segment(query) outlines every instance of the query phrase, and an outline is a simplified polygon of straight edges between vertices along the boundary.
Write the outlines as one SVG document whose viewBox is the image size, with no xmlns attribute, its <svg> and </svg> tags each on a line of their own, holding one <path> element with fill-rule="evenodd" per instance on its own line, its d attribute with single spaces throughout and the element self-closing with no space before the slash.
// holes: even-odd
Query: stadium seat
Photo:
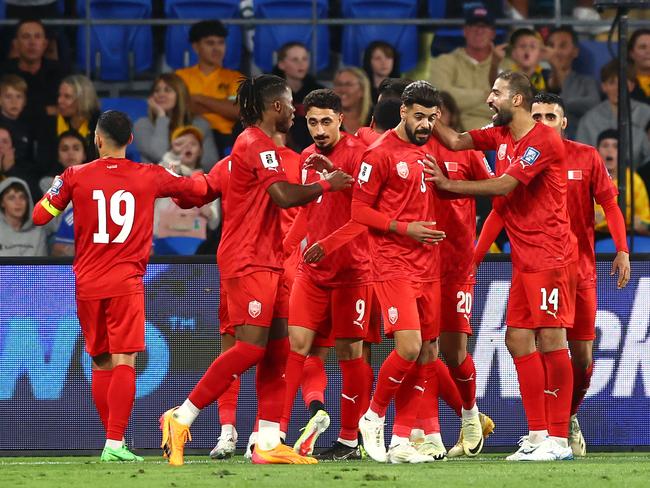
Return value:
<svg viewBox="0 0 650 488">
<path fill-rule="evenodd" d="M 153 50 L 152 30 L 150 26 L 95 25 L 91 27 L 90 51 L 91 66 L 95 72 L 99 68 L 98 78 L 102 80 L 109 81 L 123 81 L 129 79 L 132 67 L 135 74 L 152 68 Z M 90 16 L 94 19 L 145 19 L 151 17 L 151 0 L 90 0 Z M 86 63 L 86 32 L 84 28 L 78 28 L 78 62 L 80 67 L 84 67 Z M 77 11 L 80 18 L 85 16 L 85 0 L 77 0 Z"/>
<path fill-rule="evenodd" d="M 133 123 L 139 118 L 147 116 L 148 109 L 147 102 L 145 99 L 127 97 L 123 97 L 119 98 L 101 98 L 100 101 L 101 111 L 112 110 L 117 110 L 126 113 L 131 119 Z M 136 161 L 140 161 L 141 157 L 137 149 L 135 144 L 130 144 L 127 148 L 127 158 Z"/>
<path fill-rule="evenodd" d="M 503 245 L 501 249 L 503 254 L 510 254 L 511 252 L 511 246 L 509 241 L 506 241 Z"/>
<path fill-rule="evenodd" d="M 395 47 L 400 56 L 400 71 L 405 72 L 411 70 L 416 66 L 418 59 L 418 50 L 417 25 L 386 24 L 371 25 L 348 25 L 343 27 L 342 50 L 344 64 L 358 66 L 362 65 L 364 50 L 371 42 L 380 40 L 388 43 Z M 410 19 L 417 17 L 418 0 L 342 0 L 343 17 L 348 18 Z"/>
<path fill-rule="evenodd" d="M 428 13 L 431 18 L 445 18 L 446 14 L 447 6 L 447 0 L 428 0 Z"/>
<path fill-rule="evenodd" d="M 239 0 L 165 0 L 165 17 L 172 19 L 230 19 L 239 17 Z M 197 64 L 197 57 L 188 40 L 190 25 L 173 25 L 167 27 L 165 42 L 166 62 L 173 70 Z M 231 69 L 239 69 L 241 63 L 242 35 L 240 26 L 228 25 L 228 32 L 226 52 L 224 60 L 224 66 Z"/>
<path fill-rule="evenodd" d="M 289 42 L 302 42 L 311 52 L 312 38 L 312 25 L 258 25 L 255 30 L 254 53 L 255 64 L 263 71 L 270 72 L 275 64 L 275 53 L 283 45 Z M 306 19 L 312 18 L 312 0 L 254 0 L 254 16 L 259 19 L 287 18 Z M 312 61 L 318 70 L 326 69 L 329 64 L 329 30 L 327 25 L 317 27 L 317 46 L 316 53 L 312 53 Z M 317 6 L 317 15 L 319 19 L 326 18 L 328 14 L 328 2 L 324 0 L 316 0 Z"/>
<path fill-rule="evenodd" d="M 607 46 L 607 42 L 595 41 L 580 41 L 580 52 L 578 57 L 574 62 L 574 68 L 578 73 L 591 76 L 600 83 L 600 71 L 603 66 L 613 58 Z M 617 56 L 618 43 L 612 42 L 612 49 Z"/>
</svg>

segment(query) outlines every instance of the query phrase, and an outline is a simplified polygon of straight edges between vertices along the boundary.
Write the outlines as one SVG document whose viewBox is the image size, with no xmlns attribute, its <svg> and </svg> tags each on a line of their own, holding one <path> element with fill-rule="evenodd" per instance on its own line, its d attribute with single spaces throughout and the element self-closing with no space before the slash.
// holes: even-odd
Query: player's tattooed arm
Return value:
<svg viewBox="0 0 650 488">
<path fill-rule="evenodd" d="M 446 147 L 451 150 L 456 151 L 474 149 L 474 141 L 468 132 L 460 133 L 438 121 L 437 121 L 433 128 L 433 135 Z"/>
</svg>

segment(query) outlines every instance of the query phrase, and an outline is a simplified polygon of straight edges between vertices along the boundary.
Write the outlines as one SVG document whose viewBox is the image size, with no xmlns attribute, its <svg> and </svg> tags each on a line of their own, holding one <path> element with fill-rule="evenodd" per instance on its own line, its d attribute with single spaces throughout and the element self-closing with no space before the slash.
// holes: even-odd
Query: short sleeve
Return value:
<svg viewBox="0 0 650 488">
<path fill-rule="evenodd" d="M 73 167 L 67 169 L 60 175 L 55 177 L 50 188 L 45 194 L 44 198 L 55 211 L 58 211 L 57 215 L 61 213 L 68 205 L 72 198 L 72 193 L 74 178 Z"/>
<path fill-rule="evenodd" d="M 357 172 L 354 176 L 355 180 L 353 194 L 353 198 L 360 200 L 370 205 L 374 204 L 378 195 L 386 182 L 389 174 L 388 167 L 388 160 L 379 152 L 371 151 L 365 153 L 359 167 Z"/>
<path fill-rule="evenodd" d="M 600 204 L 618 195 L 618 190 L 610 176 L 604 162 L 596 150 L 590 151 L 592 158 L 592 177 L 591 179 L 592 193 L 596 202 Z"/>
<path fill-rule="evenodd" d="M 473 141 L 474 148 L 478 150 L 495 150 L 498 144 L 498 140 L 497 136 L 501 129 L 497 127 L 486 127 L 484 128 L 471 130 L 468 132 Z"/>
<path fill-rule="evenodd" d="M 265 189 L 277 182 L 284 181 L 288 181 L 276 146 L 270 141 L 259 140 L 253 141 L 249 144 L 248 155 L 245 162 L 254 173 L 260 185 Z"/>
<path fill-rule="evenodd" d="M 484 154 L 478 151 L 471 151 L 469 154 L 470 171 L 471 179 L 474 180 L 482 180 L 492 178 L 495 176 L 493 171 L 488 162 Z"/>
<path fill-rule="evenodd" d="M 512 160 L 512 161 L 505 171 L 505 173 L 515 178 L 526 186 L 538 175 L 545 171 L 549 166 L 557 161 L 562 161 L 565 157 L 565 151 L 564 146 L 560 141 L 560 144 L 554 145 L 547 144 L 536 146 L 530 145 L 525 148 L 520 156 Z"/>
</svg>

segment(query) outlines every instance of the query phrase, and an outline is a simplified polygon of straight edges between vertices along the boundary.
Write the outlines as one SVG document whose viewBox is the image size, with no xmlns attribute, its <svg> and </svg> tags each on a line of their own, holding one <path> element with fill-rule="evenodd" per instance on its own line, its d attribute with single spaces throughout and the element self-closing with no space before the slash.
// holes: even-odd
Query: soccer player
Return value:
<svg viewBox="0 0 650 488">
<path fill-rule="evenodd" d="M 316 337 L 327 340 L 333 336 L 343 382 L 340 403 L 341 427 L 338 439 L 331 448 L 318 458 L 331 460 L 362 459 L 358 445 L 359 397 L 370 387 L 365 384 L 364 363 L 362 356 L 362 343 L 368 328 L 372 296 L 370 281 L 367 232 L 355 238 L 345 247 L 329 255 L 317 264 L 300 263 L 290 298 L 289 315 L 289 335 L 291 347 L 286 368 L 287 393 L 281 431 L 287 429 L 295 397 L 303 375 L 303 367 Z M 339 168 L 349 174 L 356 173 L 366 146 L 355 137 L 341 131 L 342 117 L 340 97 L 331 89 L 321 89 L 310 92 L 304 99 L 307 127 L 315 143 L 302 152 L 303 167 L 307 169 L 306 182 L 317 181 L 321 178 L 318 170 Z M 300 210 L 293 227 L 290 240 L 297 244 L 306 236 L 308 247 L 349 221 L 352 192 L 345 191 L 323 196 Z M 294 446 L 295 451 L 303 455 L 311 454 L 318 436 L 329 426 L 330 420 L 322 402 L 317 409 L 313 414 Z"/>
<path fill-rule="evenodd" d="M 603 207 L 611 233 L 617 249 L 617 254 L 612 264 L 612 274 L 618 273 L 618 288 L 627 286 L 631 274 L 624 218 L 615 198 L 619 192 L 613 183 L 599 154 L 593 147 L 563 138 L 567 156 L 568 198 L 568 207 L 572 230 L 578 239 L 579 260 L 574 323 L 573 327 L 567 330 L 573 375 L 573 388 L 568 442 L 575 456 L 586 456 L 586 444 L 577 419 L 577 411 L 588 390 L 593 369 L 593 342 L 595 338 L 595 321 L 597 305 L 596 288 L 596 271 L 594 241 L 594 200 Z M 568 123 L 563 100 L 558 95 L 541 92 L 536 95 L 532 107 L 533 119 L 550 127 L 563 137 Z M 485 253 L 485 246 L 491 243 L 486 241 L 499 232 L 500 226 L 493 229 L 491 225 L 482 236 L 476 252 L 478 262 Z"/>
<path fill-rule="evenodd" d="M 324 180 L 308 185 L 296 185 L 288 182 L 276 146 L 271 137 L 277 131 L 286 133 L 291 126 L 294 112 L 290 90 L 285 80 L 273 75 L 261 75 L 253 79 L 245 79 L 240 85 L 237 98 L 243 123 L 246 127 L 235 143 L 231 156 L 231 171 L 227 195 L 225 199 L 223 233 L 217 255 L 230 318 L 235 325 L 236 341 L 234 346 L 215 360 L 181 406 L 168 410 L 161 418 L 164 452 L 172 465 L 183 465 L 184 444 L 191 438 L 189 428 L 202 409 L 214 402 L 244 372 L 256 364 L 256 383 L 258 399 L 258 435 L 252 458 L 253 463 L 268 464 L 314 464 L 314 459 L 301 456 L 280 442 L 280 423 L 286 387 L 284 375 L 289 346 L 286 323 L 288 300 L 286 284 L 281 280 L 283 272 L 283 257 L 280 209 L 307 204 L 327 191 L 336 191 L 350 187 L 351 177 L 340 171 L 331 172 Z"/>
<path fill-rule="evenodd" d="M 395 338 L 395 349 L 384 362 L 378 375 L 376 387 L 369 408 L 358 422 L 365 448 L 371 458 L 379 462 L 413 463 L 434 461 L 433 457 L 419 453 L 409 441 L 409 435 L 414 425 L 427 378 L 431 373 L 431 366 L 437 354 L 438 319 L 440 295 L 439 282 L 439 248 L 433 244 L 444 238 L 444 232 L 432 228 L 435 224 L 434 200 L 431 186 L 424 181 L 424 147 L 431 135 L 441 101 L 437 91 L 426 81 L 418 81 L 409 85 L 402 93 L 401 122 L 368 149 L 363 158 L 353 192 L 352 219 L 369 228 L 370 253 L 375 293 L 381 307 L 386 335 Z M 390 447 L 387 454 L 384 442 L 385 411 L 395 396 L 396 415 Z"/>
<path fill-rule="evenodd" d="M 85 347 L 92 360 L 92 397 L 106 432 L 106 441 L 101 461 L 142 461 L 141 457 L 130 453 L 123 440 L 135 397 L 135 361 L 138 352 L 144 351 L 144 289 L 142 280 L 151 250 L 152 240 L 154 203 L 156 198 L 191 194 L 199 196 L 208 191 L 204 175 L 191 179 L 178 177 L 160 166 L 134 163 L 125 158 L 126 147 L 132 140 L 132 125 L 125 113 L 108 111 L 99 116 L 94 140 L 100 157 L 93 162 L 68 168 L 55 179 L 51 187 L 34 209 L 33 218 L 36 225 L 43 225 L 59 214 L 72 202 L 74 210 L 75 259 L 73 267 L 76 279 L 77 313 L 85 341 Z"/>
<path fill-rule="evenodd" d="M 523 438 L 519 449 L 507 460 L 559 460 L 573 457 L 567 441 L 572 390 L 571 364 L 567 348 L 566 329 L 573 325 L 575 303 L 577 248 L 576 238 L 572 232 L 567 207 L 567 166 L 564 143 L 554 129 L 535 122 L 530 113 L 533 97 L 533 89 L 527 77 L 520 73 L 505 71 L 498 76 L 486 101 L 494 113 L 493 126 L 460 134 L 444 125 L 436 125 L 434 132 L 444 145 L 453 150 L 477 149 L 482 150 L 497 150 L 497 177 L 479 181 L 449 180 L 435 163 L 429 164 L 427 171 L 439 189 L 461 194 L 494 196 L 494 210 L 503 219 L 512 247 L 513 278 L 508 301 L 506 344 L 514 360 L 518 375 L 520 391 L 529 426 L 529 435 Z"/>
</svg>

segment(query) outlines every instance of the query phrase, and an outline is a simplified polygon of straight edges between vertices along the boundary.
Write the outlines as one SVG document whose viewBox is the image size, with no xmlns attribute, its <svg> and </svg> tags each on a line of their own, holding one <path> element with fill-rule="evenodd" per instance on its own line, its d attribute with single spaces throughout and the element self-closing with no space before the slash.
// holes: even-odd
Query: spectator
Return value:
<svg viewBox="0 0 650 488">
<path fill-rule="evenodd" d="M 371 111 L 371 99 L 370 82 L 364 71 L 359 68 L 353 67 L 347 67 L 338 70 L 335 75 L 333 84 L 334 90 L 341 98 L 343 118 L 343 125 L 347 133 L 354 134 L 362 126 L 369 124 Z"/>
<path fill-rule="evenodd" d="M 8 177 L 15 177 L 26 181 L 29 185 L 31 191 L 38 193 L 37 181 L 34 175 L 33 166 L 31 162 L 18 159 L 14 144 L 14 140 L 10 131 L 7 127 L 0 126 L 0 181 Z"/>
<path fill-rule="evenodd" d="M 194 254 L 202 243 L 206 240 L 209 231 L 215 231 L 220 222 L 220 214 L 217 203 L 213 202 L 200 208 L 184 209 L 175 204 L 171 198 L 156 199 L 154 215 L 154 227 L 155 249 L 156 254 Z M 180 126 L 173 132 L 171 139 L 171 151 L 165 155 L 161 164 L 173 170 L 179 174 L 188 176 L 197 172 L 203 173 L 200 162 L 203 133 L 198 128 L 191 126 Z"/>
<path fill-rule="evenodd" d="M 379 95 L 379 88 L 382 82 L 387 78 L 400 78 L 399 59 L 399 55 L 395 48 L 387 42 L 381 41 L 374 41 L 369 44 L 364 52 L 363 67 L 371 83 L 372 104 L 376 103 Z"/>
<path fill-rule="evenodd" d="M 215 133 L 215 140 L 219 154 L 226 154 L 226 148 L 232 146 L 233 141 L 232 134 L 233 127 L 238 118 L 238 108 L 234 103 L 239 82 L 243 75 L 239 72 L 222 67 L 226 48 L 227 28 L 218 20 L 200 21 L 193 25 L 189 32 L 189 40 L 198 56 L 198 64 L 191 67 L 180 69 L 176 72 L 183 80 L 188 87 L 191 98 L 191 109 L 193 113 L 203 116 L 207 119 Z"/>
<path fill-rule="evenodd" d="M 510 56 L 502 64 L 502 70 L 510 70 L 523 72 L 530 80 L 536 90 L 544 91 L 546 88 L 546 84 L 540 63 L 542 56 L 543 41 L 538 32 L 528 28 L 521 28 L 514 31 L 511 35 L 509 44 Z"/>
<path fill-rule="evenodd" d="M 633 227 L 635 232 L 641 234 L 650 235 L 650 205 L 647 190 L 640 176 L 635 173 L 633 175 L 629 167 L 626 172 L 626 224 L 629 229 L 631 226 L 632 204 L 630 187 L 633 176 L 634 205 L 634 223 Z M 610 175 L 616 186 L 618 177 L 618 143 L 619 135 L 617 130 L 613 129 L 607 129 L 599 134 L 597 140 L 597 148 L 599 153 L 605 164 Z M 600 205 L 595 204 L 595 230 L 598 232 L 609 232 L 603 209 Z"/>
<path fill-rule="evenodd" d="M 582 118 L 579 123 L 576 135 L 576 140 L 596 147 L 599 134 L 605 130 L 617 128 L 618 94 L 618 75 L 619 65 L 618 60 L 612 60 L 601 68 L 601 88 L 606 95 L 607 99 L 588 111 Z M 630 100 L 631 113 L 633 160 L 641 162 L 646 161 L 650 155 L 650 145 L 644 131 L 646 126 L 650 120 L 650 106 L 634 100 Z M 634 73 L 631 67 L 627 71 L 628 83 L 628 89 L 632 90 L 634 86 Z"/>
<path fill-rule="evenodd" d="M 458 103 L 461 114 L 461 123 L 464 130 L 479 128 L 491 122 L 492 113 L 485 102 L 491 89 L 490 73 L 497 71 L 498 65 L 501 59 L 493 54 L 494 50 L 493 44 L 496 34 L 493 17 L 485 7 L 478 3 L 465 11 L 465 22 L 463 31 L 466 42 L 466 46 L 434 58 L 431 62 L 430 82 L 440 90 L 448 91 Z"/>
<path fill-rule="evenodd" d="M 385 78 L 380 84 L 378 88 L 378 101 L 388 98 L 395 98 L 401 101 L 401 96 L 404 90 L 413 80 L 406 78 Z"/>
<path fill-rule="evenodd" d="M 53 231 L 53 227 L 49 225 L 44 227 L 34 226 L 31 218 L 33 205 L 30 191 L 26 182 L 17 177 L 10 177 L 0 182 L 0 257 L 13 256 L 47 256 L 47 235 Z"/>
<path fill-rule="evenodd" d="M 0 78 L 0 125 L 6 127 L 10 132 L 15 145 L 16 159 L 19 161 L 34 161 L 34 143 L 33 126 L 30 122 L 24 110 L 26 104 L 27 88 L 27 84 L 23 79 L 16 75 L 5 75 Z"/>
<path fill-rule="evenodd" d="M 27 104 L 26 111 L 30 117 L 39 120 L 46 115 L 56 115 L 57 90 L 61 81 L 66 74 L 64 69 L 59 62 L 44 58 L 48 43 L 44 26 L 39 19 L 25 19 L 18 22 L 14 42 L 18 58 L 8 60 L 0 70 L 4 74 L 15 74 L 23 78 L 27 84 Z"/>
<path fill-rule="evenodd" d="M 163 73 L 154 80 L 148 101 L 148 117 L 144 117 L 137 120 L 134 127 L 134 140 L 144 162 L 159 162 L 170 147 L 171 134 L 179 127 L 191 125 L 201 131 L 203 144 L 201 162 L 201 166 L 207 171 L 218 161 L 218 154 L 211 128 L 210 123 L 202 117 L 193 115 L 190 108 L 190 97 L 187 87 L 181 78 L 173 73 Z"/>
<path fill-rule="evenodd" d="M 87 161 L 87 144 L 85 139 L 77 132 L 72 129 L 61 134 L 58 139 L 57 150 L 57 163 L 50 169 L 49 174 L 40 179 L 39 186 L 40 191 L 44 194 L 51 187 L 54 177 L 63 173 L 66 168 L 82 164 Z"/>
<path fill-rule="evenodd" d="M 628 48 L 629 57 L 634 66 L 635 74 L 635 85 L 634 89 L 631 93 L 631 97 L 641 102 L 650 103 L 650 29 L 645 28 L 634 31 L 629 41 Z"/>
<path fill-rule="evenodd" d="M 291 42 L 282 46 L 277 53 L 278 62 L 273 73 L 285 79 L 292 91 L 295 114 L 294 125 L 290 128 L 288 145 L 299 152 L 311 144 L 312 140 L 307 128 L 303 103 L 304 97 L 309 93 L 314 90 L 323 88 L 309 72 L 310 60 L 309 50 L 300 42 Z"/>
<path fill-rule="evenodd" d="M 461 131 L 460 111 L 456 102 L 449 92 L 441 91 L 440 94 L 442 104 L 440 108 L 441 110 L 440 121 L 447 126 L 452 128 L 457 131 Z"/>
<path fill-rule="evenodd" d="M 565 102 L 568 124 L 566 134 L 568 138 L 573 139 L 580 119 L 589 109 L 597 105 L 600 101 L 600 96 L 596 80 L 588 76 L 576 73 L 572 67 L 572 63 L 579 55 L 579 47 L 577 33 L 569 26 L 561 26 L 552 30 L 547 40 L 547 46 L 546 57 L 552 69 L 545 73 L 547 91 L 560 95 Z"/>
</svg>

